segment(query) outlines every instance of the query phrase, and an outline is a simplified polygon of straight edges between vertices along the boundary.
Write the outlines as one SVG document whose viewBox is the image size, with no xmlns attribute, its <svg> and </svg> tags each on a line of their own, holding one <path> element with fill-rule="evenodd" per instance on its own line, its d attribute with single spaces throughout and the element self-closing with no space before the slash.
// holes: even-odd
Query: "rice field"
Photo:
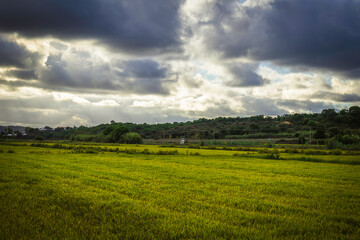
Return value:
<svg viewBox="0 0 360 240">
<path fill-rule="evenodd" d="M 360 239 L 360 154 L 352 152 L 300 151 L 296 153 L 283 150 L 220 148 L 211 149 L 175 148 L 170 146 L 126 145 L 75 145 L 71 144 L 57 145 L 53 143 L 31 146 L 31 143 L 0 143 L 0 239 L 195 239 Z"/>
</svg>

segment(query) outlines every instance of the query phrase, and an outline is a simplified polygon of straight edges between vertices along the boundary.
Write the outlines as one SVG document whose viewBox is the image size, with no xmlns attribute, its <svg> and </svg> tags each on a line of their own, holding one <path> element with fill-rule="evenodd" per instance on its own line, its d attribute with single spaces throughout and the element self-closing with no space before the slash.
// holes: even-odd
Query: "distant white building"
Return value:
<svg viewBox="0 0 360 240">
<path fill-rule="evenodd" d="M 180 142 L 180 144 L 185 144 L 185 139 L 183 137 Z"/>
</svg>

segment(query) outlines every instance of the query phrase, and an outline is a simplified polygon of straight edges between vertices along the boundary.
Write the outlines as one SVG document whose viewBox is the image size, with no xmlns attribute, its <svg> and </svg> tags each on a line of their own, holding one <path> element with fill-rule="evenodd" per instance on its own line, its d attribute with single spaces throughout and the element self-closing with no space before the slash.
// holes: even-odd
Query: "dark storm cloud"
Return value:
<svg viewBox="0 0 360 240">
<path fill-rule="evenodd" d="M 176 80 L 170 80 L 173 75 L 168 67 L 164 67 L 160 66 L 158 62 L 150 59 L 145 59 L 141 60 L 135 60 L 125 61 L 118 64 L 118 68 L 122 68 L 122 72 L 118 72 L 118 74 L 122 79 L 126 79 L 130 88 L 137 89 L 137 92 L 145 94 L 148 93 L 154 93 L 167 94 L 169 90 L 164 87 L 164 83 L 170 83 Z"/>
<path fill-rule="evenodd" d="M 340 72 L 345 75 L 351 71 L 360 68 L 360 0 L 294 0 L 290 1 L 280 0 L 274 0 L 269 6 L 245 7 L 235 0 L 226 1 L 216 1 L 212 10 L 212 20 L 199 24 L 210 28 L 204 40 L 208 47 L 219 50 L 225 58 L 232 58 L 246 56 L 259 61 L 269 60 L 281 65 L 313 67 L 323 69 L 329 69 Z"/>
<path fill-rule="evenodd" d="M 360 79 L 360 68 L 356 68 L 358 69 L 353 69 L 349 71 L 344 72 L 343 75 L 344 75 L 349 78 L 356 79 Z"/>
<path fill-rule="evenodd" d="M 360 96 L 356 94 L 341 94 L 329 92 L 319 91 L 312 95 L 312 98 L 325 99 L 332 100 L 340 102 L 360 102 Z"/>
<path fill-rule="evenodd" d="M 20 79 L 35 79 L 37 78 L 34 71 L 32 70 L 9 70 L 5 72 L 6 77 L 7 76 L 14 77 Z"/>
<path fill-rule="evenodd" d="M 165 78 L 167 75 L 167 69 L 165 68 L 160 67 L 158 63 L 152 60 L 138 60 L 126 61 L 122 63 L 124 70 L 122 75 L 127 77 L 142 78 Z"/>
<path fill-rule="evenodd" d="M 59 38 L 68 39 L 80 38 L 87 39 L 97 39 L 104 43 L 130 51 L 139 51 L 159 49 L 164 49 L 170 47 L 177 47 L 180 43 L 180 21 L 178 12 L 183 0 L 154 0 L 150 1 L 136 0 L 129 1 L 125 0 L 79 0 L 75 1 L 71 0 L 36 0 L 32 1 L 24 0 L 0 0 L 0 31 L 5 32 L 17 32 L 28 37 L 35 37 L 51 35 Z"/>
<path fill-rule="evenodd" d="M 65 60 L 61 54 L 53 55 L 49 55 L 45 64 L 47 66 L 39 70 L 39 81 L 43 88 L 58 89 L 64 89 L 70 91 L 78 91 L 86 89 L 91 89 L 95 91 L 116 91 L 128 93 L 149 94 L 169 94 L 168 85 L 173 82 L 172 75 L 167 67 L 161 67 L 157 62 L 150 59 L 140 60 L 134 60 L 119 62 L 116 64 L 116 68 L 108 63 L 104 62 L 92 62 L 91 53 L 82 51 L 70 50 L 74 59 L 70 60 L 71 64 Z"/>
<path fill-rule="evenodd" d="M 9 67 L 13 66 L 22 68 L 28 65 L 32 65 L 36 61 L 37 55 L 29 51 L 24 47 L 14 42 L 6 40 L 0 37 L 0 66 L 9 66 Z"/>
<path fill-rule="evenodd" d="M 228 82 L 227 81 L 227 85 L 237 87 L 261 86 L 269 82 L 256 73 L 257 67 L 258 69 L 258 64 L 248 63 L 235 64 L 237 63 L 233 64 L 229 64 L 227 67 L 229 71 L 232 76 L 232 80 Z"/>
</svg>

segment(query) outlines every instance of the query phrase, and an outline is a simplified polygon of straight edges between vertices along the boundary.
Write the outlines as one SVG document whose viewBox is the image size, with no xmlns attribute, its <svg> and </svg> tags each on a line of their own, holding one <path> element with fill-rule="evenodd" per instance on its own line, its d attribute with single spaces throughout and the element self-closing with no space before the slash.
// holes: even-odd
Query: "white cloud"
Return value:
<svg viewBox="0 0 360 240">
<path fill-rule="evenodd" d="M 65 101 L 69 100 L 75 103 L 82 104 L 91 104 L 91 102 L 84 98 L 76 96 L 76 95 L 68 93 L 62 93 L 54 92 L 53 94 L 55 101 Z"/>
<path fill-rule="evenodd" d="M 112 107 L 119 106 L 119 105 L 116 101 L 112 100 L 101 100 L 101 101 L 93 103 L 92 104 L 96 106 L 103 106 Z"/>
</svg>

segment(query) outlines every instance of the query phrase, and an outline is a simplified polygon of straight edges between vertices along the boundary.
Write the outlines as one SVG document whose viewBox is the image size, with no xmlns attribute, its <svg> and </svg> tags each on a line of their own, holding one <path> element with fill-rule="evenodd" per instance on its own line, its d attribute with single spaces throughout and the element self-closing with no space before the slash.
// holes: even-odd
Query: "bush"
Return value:
<svg viewBox="0 0 360 240">
<path fill-rule="evenodd" d="M 192 144 L 187 147 L 189 148 L 200 149 L 200 145 L 198 144 Z"/>
<path fill-rule="evenodd" d="M 258 149 L 257 152 L 260 153 L 269 153 L 272 151 L 268 149 Z"/>
<path fill-rule="evenodd" d="M 283 151 L 286 153 L 295 153 L 296 154 L 301 152 L 297 149 L 295 148 L 294 148 L 287 148 Z"/>
<path fill-rule="evenodd" d="M 122 143 L 123 142 L 122 140 L 125 136 L 125 134 L 129 133 L 129 129 L 125 126 L 123 125 L 121 125 L 117 127 L 110 133 L 110 136 L 111 142 L 115 142 L 114 143 L 119 141 L 119 139 Z"/>
<path fill-rule="evenodd" d="M 86 142 L 88 142 L 93 141 L 94 135 L 78 134 L 80 135 L 76 135 L 75 137 L 75 141 Z"/>
<path fill-rule="evenodd" d="M 331 138 L 339 134 L 341 134 L 341 133 L 337 127 L 332 127 L 328 129 L 326 133 L 326 135 L 330 138 Z"/>
<path fill-rule="evenodd" d="M 160 150 L 156 153 L 154 154 L 159 155 L 177 155 L 178 153 L 178 151 L 176 150 Z"/>
<path fill-rule="evenodd" d="M 307 155 L 325 155 L 327 154 L 326 151 L 317 150 L 311 149 L 307 149 L 309 150 L 303 150 L 303 153 Z"/>
<path fill-rule="evenodd" d="M 15 153 L 15 151 L 10 149 L 6 152 L 11 153 Z"/>
<path fill-rule="evenodd" d="M 268 148 L 272 148 L 276 145 L 271 141 L 267 141 L 266 147 L 267 146 Z"/>
<path fill-rule="evenodd" d="M 297 143 L 300 144 L 305 144 L 306 142 L 306 140 L 304 136 L 302 135 L 298 137 L 298 139 Z"/>
<path fill-rule="evenodd" d="M 34 139 L 34 140 L 43 141 L 44 139 L 44 137 L 40 135 L 37 135 Z"/>
<path fill-rule="evenodd" d="M 317 129 L 314 135 L 314 138 L 317 139 L 324 139 L 326 137 L 325 134 L 325 129 L 320 128 L 318 129 Z"/>
<path fill-rule="evenodd" d="M 335 149 L 329 152 L 329 153 L 333 155 L 341 155 L 342 153 L 343 152 L 339 149 Z"/>
<path fill-rule="evenodd" d="M 327 149 L 328 149 L 332 150 L 330 149 L 340 148 L 340 144 L 337 140 L 333 139 L 329 139 L 326 144 Z"/>
<path fill-rule="evenodd" d="M 352 136 L 348 134 L 345 135 L 340 137 L 342 138 L 336 140 L 340 141 L 343 144 L 347 145 L 349 144 L 353 144 L 357 142 L 358 140 L 357 136 L 356 135 Z"/>
<path fill-rule="evenodd" d="M 121 141 L 122 143 L 131 144 L 139 144 L 143 143 L 143 139 L 141 137 L 138 133 L 130 132 L 129 133 L 125 133 L 122 137 Z"/>
<path fill-rule="evenodd" d="M 274 149 L 274 150 L 269 153 L 271 154 L 266 155 L 265 158 L 268 159 L 274 159 L 278 160 L 281 159 L 280 156 L 280 154 L 278 150 L 276 149 Z"/>
</svg>

